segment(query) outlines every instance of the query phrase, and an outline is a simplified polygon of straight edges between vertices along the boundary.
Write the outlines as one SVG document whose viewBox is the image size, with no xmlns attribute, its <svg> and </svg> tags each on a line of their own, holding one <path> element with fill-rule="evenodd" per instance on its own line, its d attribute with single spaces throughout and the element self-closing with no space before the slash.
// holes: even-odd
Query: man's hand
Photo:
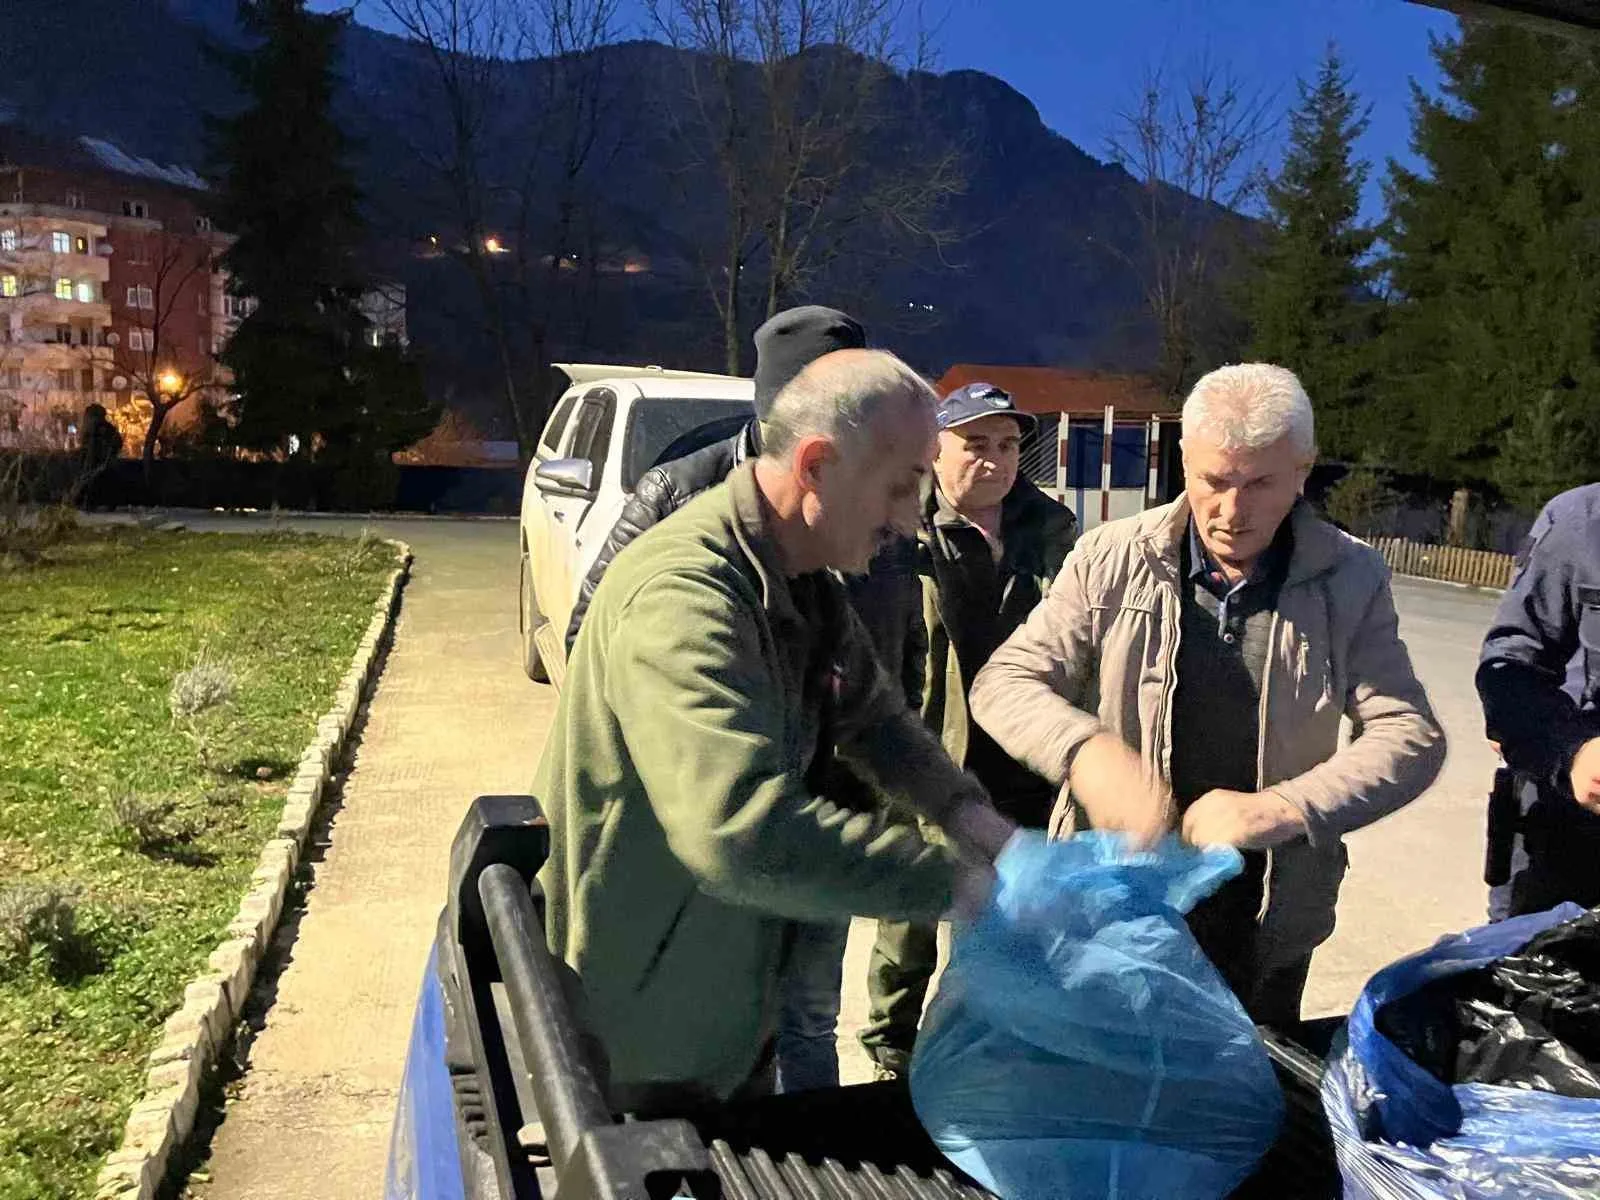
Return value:
<svg viewBox="0 0 1600 1200">
<path fill-rule="evenodd" d="M 1207 793 L 1194 802 L 1184 814 L 1182 828 L 1183 839 L 1196 846 L 1224 844 L 1243 850 L 1264 850 L 1287 842 L 1307 832 L 1304 820 L 1298 809 L 1270 791 L 1251 793 L 1218 789 Z"/>
<path fill-rule="evenodd" d="M 1600 738 L 1594 738 L 1584 743 L 1575 754 L 1570 774 L 1573 794 L 1578 804 L 1590 812 L 1600 815 Z"/>
<path fill-rule="evenodd" d="M 949 916 L 952 921 L 969 922 L 976 920 L 987 906 L 996 886 L 996 873 L 988 863 L 979 863 L 963 858 L 957 867 Z"/>
<path fill-rule="evenodd" d="M 1001 814 L 988 803 L 976 800 L 968 800 L 960 803 L 946 825 L 946 831 L 961 853 L 984 864 L 991 864 L 1017 830 L 1016 824 Z"/>
<path fill-rule="evenodd" d="M 1171 829 L 1175 807 L 1167 785 L 1148 771 L 1138 755 L 1115 734 L 1100 733 L 1081 745 L 1074 758 L 1068 786 L 1095 829 L 1126 833 L 1138 847 L 1150 847 Z"/>
</svg>

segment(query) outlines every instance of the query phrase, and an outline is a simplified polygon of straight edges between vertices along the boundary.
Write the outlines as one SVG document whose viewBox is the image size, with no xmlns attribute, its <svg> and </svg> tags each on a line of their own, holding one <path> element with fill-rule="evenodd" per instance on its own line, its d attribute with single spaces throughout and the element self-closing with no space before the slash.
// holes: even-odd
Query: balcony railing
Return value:
<svg viewBox="0 0 1600 1200">
<path fill-rule="evenodd" d="M 7 312 L 21 312 L 26 325 L 93 323 L 100 327 L 111 322 L 111 305 L 102 294 L 91 300 L 66 299 L 49 292 L 36 292 L 13 297 L 0 297 L 0 321 Z"/>
</svg>

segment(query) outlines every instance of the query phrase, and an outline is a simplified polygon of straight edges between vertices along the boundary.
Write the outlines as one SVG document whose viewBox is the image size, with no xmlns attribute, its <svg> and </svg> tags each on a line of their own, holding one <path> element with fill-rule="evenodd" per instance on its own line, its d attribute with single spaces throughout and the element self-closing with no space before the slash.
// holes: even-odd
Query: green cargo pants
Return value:
<svg viewBox="0 0 1600 1200">
<path fill-rule="evenodd" d="M 869 1016 L 858 1040 L 882 1072 L 903 1077 L 908 1068 L 931 979 L 937 967 L 937 926 L 880 920 L 868 967 Z"/>
</svg>

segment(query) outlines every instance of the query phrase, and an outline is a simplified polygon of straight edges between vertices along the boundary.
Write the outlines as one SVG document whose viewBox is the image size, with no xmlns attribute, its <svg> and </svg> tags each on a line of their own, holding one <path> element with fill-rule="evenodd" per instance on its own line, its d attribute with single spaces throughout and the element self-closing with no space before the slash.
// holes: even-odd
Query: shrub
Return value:
<svg viewBox="0 0 1600 1200">
<path fill-rule="evenodd" d="M 175 802 L 163 799 L 153 799 L 133 793 L 124 793 L 111 802 L 111 820 L 114 831 L 124 845 L 144 853 L 158 851 L 192 839 L 196 832 L 191 823 L 178 815 Z"/>
<path fill-rule="evenodd" d="M 1376 468 L 1362 465 L 1352 469 L 1330 489 L 1324 501 L 1324 509 L 1330 518 L 1358 537 L 1366 538 L 1385 534 L 1402 498 L 1390 487 Z"/>
<path fill-rule="evenodd" d="M 34 946 L 42 947 L 54 963 L 70 955 L 77 943 L 76 905 L 72 896 L 62 889 L 34 881 L 24 880 L 0 888 L 0 966 L 13 970 L 26 962 Z"/>
<path fill-rule="evenodd" d="M 349 552 L 337 561 L 333 571 L 338 577 L 353 580 L 363 575 L 375 561 L 388 551 L 386 544 L 367 527 L 363 527 L 359 536 L 350 547 Z"/>
<path fill-rule="evenodd" d="M 195 664 L 175 676 L 169 694 L 169 708 L 174 720 L 191 719 L 203 713 L 231 702 L 237 691 L 236 676 L 226 664 L 202 654 Z"/>
</svg>

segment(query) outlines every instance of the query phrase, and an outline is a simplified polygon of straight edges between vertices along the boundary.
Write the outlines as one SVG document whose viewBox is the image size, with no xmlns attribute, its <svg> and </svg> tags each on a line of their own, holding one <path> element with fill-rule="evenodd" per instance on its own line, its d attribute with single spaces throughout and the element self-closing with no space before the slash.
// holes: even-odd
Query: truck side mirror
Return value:
<svg viewBox="0 0 1600 1200">
<path fill-rule="evenodd" d="M 588 458 L 565 458 L 550 461 L 539 466 L 535 472 L 535 484 L 543 494 L 588 499 L 593 499 L 595 495 L 593 483 L 594 465 Z"/>
</svg>

